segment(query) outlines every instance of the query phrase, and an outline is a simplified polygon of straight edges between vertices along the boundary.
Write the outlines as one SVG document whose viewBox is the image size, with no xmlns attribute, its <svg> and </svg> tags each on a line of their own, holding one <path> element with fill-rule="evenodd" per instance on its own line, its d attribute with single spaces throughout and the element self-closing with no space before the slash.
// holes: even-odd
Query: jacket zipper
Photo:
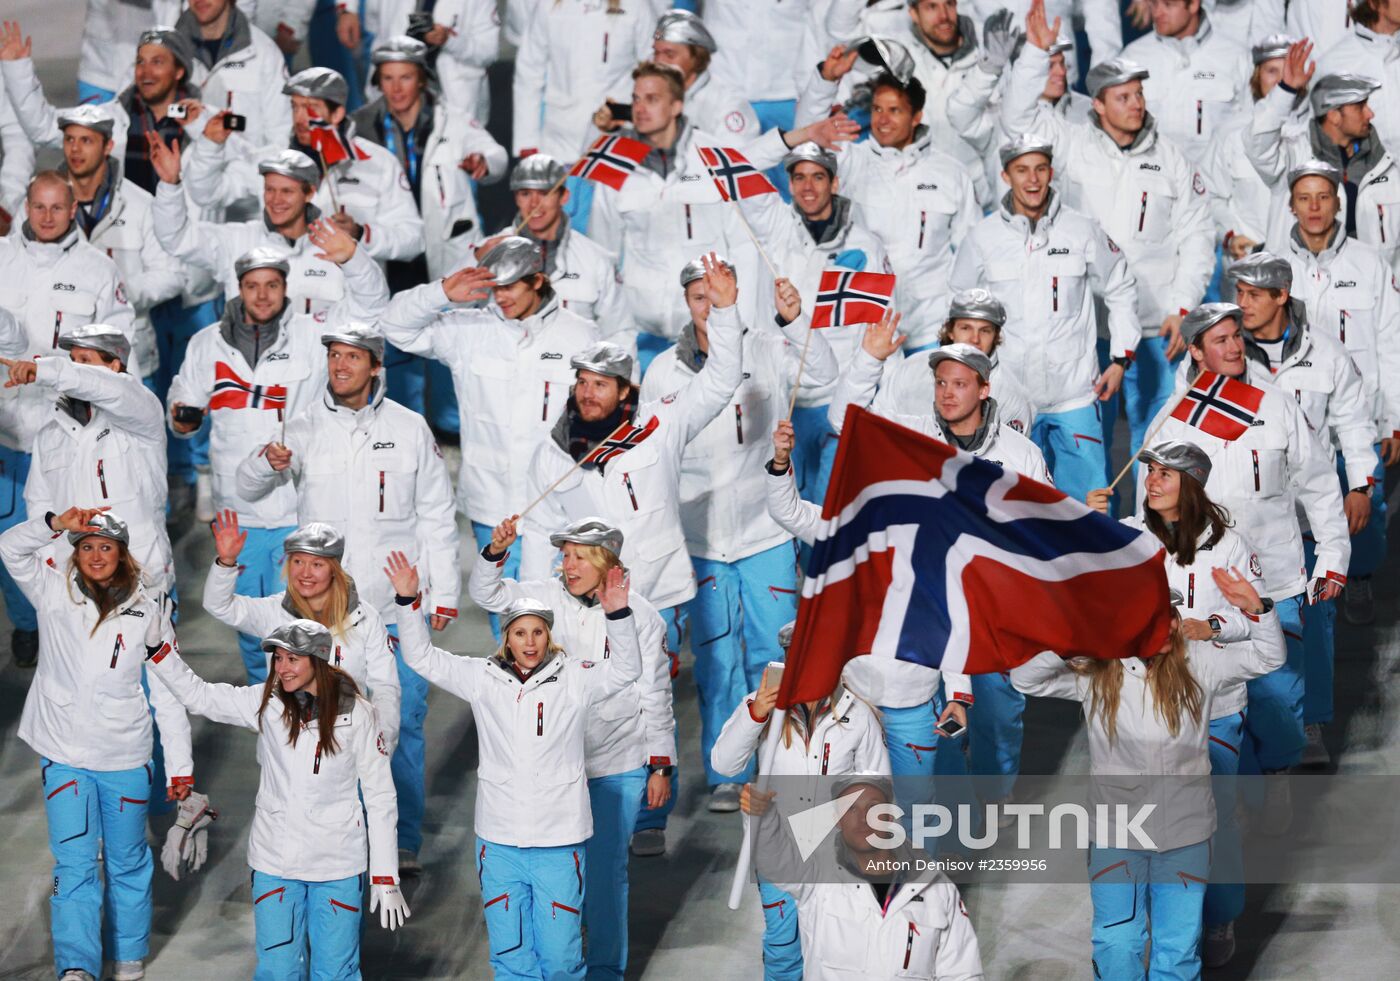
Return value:
<svg viewBox="0 0 1400 981">
<path fill-rule="evenodd" d="M 107 500 L 109 496 L 105 479 L 104 458 L 97 461 L 96 470 L 103 498 Z"/>
<path fill-rule="evenodd" d="M 631 501 L 634 511 L 639 511 L 638 503 L 630 477 L 630 473 L 623 473 L 623 480 Z"/>
<path fill-rule="evenodd" d="M 902 969 L 907 970 L 910 965 L 914 940 L 917 930 L 912 919 L 908 924 L 905 955 Z"/>
<path fill-rule="evenodd" d="M 115 669 L 117 665 L 119 655 L 124 647 L 123 636 L 119 632 L 115 640 L 109 668 Z"/>
<path fill-rule="evenodd" d="M 1052 312 L 1058 312 L 1058 276 L 1052 276 Z"/>
<path fill-rule="evenodd" d="M 1344 344 L 1345 342 L 1347 311 L 1341 310 L 1339 313 L 1339 333 L 1340 341 Z"/>
<path fill-rule="evenodd" d="M 609 33 L 605 32 L 603 36 L 602 55 L 602 61 L 605 65 L 608 61 L 609 45 Z"/>
<path fill-rule="evenodd" d="M 1148 191 L 1142 192 L 1141 201 L 1140 213 L 1138 225 L 1138 230 L 1141 234 L 1144 228 L 1146 211 L 1148 199 Z"/>
<path fill-rule="evenodd" d="M 319 742 L 314 757 L 313 774 L 319 774 L 319 771 L 321 763 L 322 750 Z"/>
<path fill-rule="evenodd" d="M 1203 100 L 1198 99 L 1196 103 L 1196 131 L 1197 135 L 1201 135 L 1203 130 Z"/>
<path fill-rule="evenodd" d="M 1377 203 L 1378 220 L 1380 239 L 1382 245 L 1386 244 L 1385 215 L 1384 205 Z"/>
<path fill-rule="evenodd" d="M 62 311 L 55 312 L 54 330 L 52 347 L 57 350 L 61 329 Z"/>
<path fill-rule="evenodd" d="M 444 208 L 446 204 L 446 197 L 445 188 L 440 165 L 435 165 L 434 170 L 439 191 L 440 203 Z"/>
<path fill-rule="evenodd" d="M 823 751 L 821 767 L 821 775 L 827 775 L 828 772 L 831 746 L 830 742 L 828 741 L 823 744 Z"/>
<path fill-rule="evenodd" d="M 687 203 L 684 207 L 686 223 L 686 234 L 687 240 L 693 240 L 693 231 L 691 205 Z"/>
<path fill-rule="evenodd" d="M 920 211 L 920 218 L 919 234 L 918 243 L 918 247 L 922 249 L 925 238 L 926 223 L 927 211 Z"/>
<path fill-rule="evenodd" d="M 544 710 L 543 702 L 537 702 L 537 736 L 543 736 Z"/>
<path fill-rule="evenodd" d="M 1188 578 L 1187 603 L 1188 609 L 1194 609 L 1194 597 L 1195 573 L 1189 573 Z"/>
<path fill-rule="evenodd" d="M 742 414 L 742 405 L 735 403 L 736 436 L 738 445 L 742 445 L 744 442 Z"/>
<path fill-rule="evenodd" d="M 1253 470 L 1255 492 L 1261 491 L 1261 481 L 1259 455 L 1257 450 L 1251 450 Z"/>
<path fill-rule="evenodd" d="M 548 422 L 548 408 L 549 402 L 550 382 L 545 381 L 542 405 L 542 411 L 541 420 Z"/>
<path fill-rule="evenodd" d="M 384 514 L 385 506 L 385 490 L 386 476 L 385 471 L 379 471 L 379 512 Z"/>
</svg>

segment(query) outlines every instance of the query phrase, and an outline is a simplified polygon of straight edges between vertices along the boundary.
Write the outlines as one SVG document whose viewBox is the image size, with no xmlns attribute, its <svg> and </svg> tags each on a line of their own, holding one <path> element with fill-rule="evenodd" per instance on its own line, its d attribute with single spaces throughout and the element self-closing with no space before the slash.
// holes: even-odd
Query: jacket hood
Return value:
<svg viewBox="0 0 1400 981">
<path fill-rule="evenodd" d="M 192 12 L 188 9 L 184 10 L 176 21 L 175 30 L 189 38 L 193 45 L 195 58 L 207 68 L 212 68 L 217 61 L 251 47 L 252 41 L 250 24 L 247 18 L 236 5 L 231 5 L 229 21 L 219 47 L 219 59 L 211 59 L 204 45 L 199 25 Z"/>
<path fill-rule="evenodd" d="M 1112 145 L 1116 147 L 1125 155 L 1131 155 L 1151 149 L 1155 145 L 1157 133 L 1154 116 L 1149 112 L 1145 113 L 1142 127 L 1127 146 L 1119 146 L 1115 140 L 1104 130 L 1098 114 L 1092 107 L 1092 100 L 1087 110 L 1088 118 L 1094 128 Z"/>
<path fill-rule="evenodd" d="M 1309 344 L 1308 325 L 1305 306 L 1301 300 L 1290 296 L 1288 307 L 1288 322 L 1281 354 L 1282 362 L 1286 363 Z M 1270 365 L 1268 356 L 1250 333 L 1242 330 L 1246 357 L 1263 368 L 1265 372 L 1269 372 Z"/>
<path fill-rule="evenodd" d="M 936 403 L 934 409 L 935 418 L 946 442 L 951 446 L 964 448 L 969 452 L 975 454 L 982 450 L 994 440 L 997 426 L 997 405 L 994 398 L 990 397 L 982 405 L 982 420 L 968 445 L 964 447 L 952 433 L 937 410 Z"/>
<path fill-rule="evenodd" d="M 353 619 L 360 605 L 357 587 L 353 578 L 347 572 L 346 577 L 349 583 L 347 603 L 347 619 Z M 284 611 L 298 618 L 302 616 L 301 612 L 296 609 L 293 603 L 289 586 L 284 592 L 281 606 Z M 331 628 L 334 635 L 335 630 Z"/>
</svg>

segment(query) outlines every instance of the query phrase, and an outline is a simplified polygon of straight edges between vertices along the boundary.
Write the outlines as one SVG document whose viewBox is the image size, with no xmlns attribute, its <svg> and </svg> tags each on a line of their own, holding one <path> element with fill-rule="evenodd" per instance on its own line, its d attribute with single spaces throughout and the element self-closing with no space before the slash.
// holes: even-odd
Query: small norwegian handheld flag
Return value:
<svg viewBox="0 0 1400 981">
<path fill-rule="evenodd" d="M 287 389 L 282 385 L 255 385 L 245 380 L 225 362 L 220 361 L 215 363 L 215 382 L 209 403 L 210 410 L 225 409 L 256 409 L 282 411 L 286 409 Z"/>
<path fill-rule="evenodd" d="M 605 135 L 600 137 L 570 171 L 570 175 L 579 177 L 607 185 L 615 190 L 620 190 L 626 180 L 650 153 L 652 149 L 648 144 L 621 136 Z"/>
<path fill-rule="evenodd" d="M 878 322 L 890 306 L 895 287 L 896 277 L 890 274 L 870 273 L 836 269 L 823 271 L 813 311 L 811 325 L 812 329 Z"/>
<path fill-rule="evenodd" d="M 723 200 L 727 202 L 777 192 L 776 188 L 761 171 L 753 165 L 738 151 L 732 148 L 700 147 L 699 153 Z"/>
<path fill-rule="evenodd" d="M 659 425 L 659 418 L 653 415 L 645 424 L 639 427 L 630 422 L 625 422 L 604 439 L 579 462 L 581 466 L 593 466 L 600 467 L 639 444 L 656 431 Z"/>
<path fill-rule="evenodd" d="M 1225 441 L 1233 441 L 1241 437 L 1253 424 L 1264 395 L 1263 391 L 1244 382 L 1212 372 L 1203 372 L 1181 400 L 1172 413 L 1172 417 Z"/>
<path fill-rule="evenodd" d="M 354 152 L 335 124 L 328 120 L 313 116 L 308 123 L 312 146 L 318 153 L 325 168 L 329 168 L 343 161 L 355 157 Z"/>
</svg>

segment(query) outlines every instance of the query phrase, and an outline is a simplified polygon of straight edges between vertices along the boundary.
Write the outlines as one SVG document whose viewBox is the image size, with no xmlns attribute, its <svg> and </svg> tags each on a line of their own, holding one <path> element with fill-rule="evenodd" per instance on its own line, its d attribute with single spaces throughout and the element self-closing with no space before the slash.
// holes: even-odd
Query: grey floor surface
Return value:
<svg viewBox="0 0 1400 981">
<path fill-rule="evenodd" d="M 430 698 L 425 875 L 406 889 L 414 914 L 407 927 L 393 936 L 372 925 L 365 933 L 362 970 L 367 979 L 489 978 L 481 904 L 471 857 L 476 747 L 469 709 L 436 690 Z M 714 980 L 759 978 L 761 921 L 755 892 L 735 914 L 724 905 L 740 835 L 737 817 L 705 812 L 702 788 L 689 780 L 671 824 L 666 858 L 632 861 L 632 955 L 628 978 Z M 252 734 L 194 719 L 198 782 L 221 810 L 206 869 L 190 881 L 175 884 L 157 869 L 150 981 L 248 978 L 252 971 L 252 922 L 245 845 L 257 776 Z M 1251 886 L 1235 962 L 1207 978 L 1320 979 L 1394 978 L 1400 975 L 1400 886 Z M 0 668 L 0 874 L 0 979 L 53 978 L 47 919 L 51 869 L 35 754 L 14 735 L 31 674 L 14 668 L 6 655 Z M 1088 978 L 1090 908 L 1087 885 L 969 886 L 964 897 L 979 936 L 987 978 L 1035 981 Z M 1342 772 L 1400 773 L 1395 725 L 1400 611 L 1394 547 L 1385 575 L 1377 581 L 1379 616 L 1373 629 L 1339 628 L 1337 718 L 1327 735 Z M 241 681 L 242 673 L 233 634 L 198 610 L 199 585 L 213 553 L 208 533 L 186 521 L 176 544 L 185 612 L 181 643 L 194 668 L 210 680 Z M 82 4 L 8 0 L 5 17 L 17 16 L 34 36 L 40 71 L 57 105 L 71 100 Z M 1087 772 L 1087 757 L 1078 717 L 1071 705 L 1033 700 L 1027 712 L 1025 772 Z M 683 772 L 699 773 L 697 712 L 688 662 L 677 682 L 677 714 L 683 734 Z M 447 634 L 444 647 L 482 654 L 490 644 L 485 618 L 473 609 Z M 0 618 L 0 644 L 8 644 L 9 623 Z"/>
</svg>

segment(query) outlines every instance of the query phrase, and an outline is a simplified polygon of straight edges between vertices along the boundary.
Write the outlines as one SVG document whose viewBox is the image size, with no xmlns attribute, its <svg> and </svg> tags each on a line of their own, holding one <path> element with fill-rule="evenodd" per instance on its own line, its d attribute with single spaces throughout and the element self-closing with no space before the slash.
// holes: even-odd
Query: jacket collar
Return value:
<svg viewBox="0 0 1400 981">
<path fill-rule="evenodd" d="M 572 229 L 568 215 L 561 211 L 558 232 L 553 240 L 546 241 L 535 236 L 524 223 L 516 234 L 526 238 L 540 246 L 544 261 L 543 273 L 552 279 L 558 268 L 559 255 L 567 249 L 567 241 Z"/>
<path fill-rule="evenodd" d="M 703 367 L 708 354 L 699 350 L 697 333 L 697 329 L 692 319 L 682 330 L 675 347 L 677 361 L 694 373 L 698 373 Z"/>
<path fill-rule="evenodd" d="M 239 349 L 237 338 L 238 332 L 247 326 L 244 314 L 244 306 L 241 297 L 235 297 L 226 304 L 223 314 L 218 322 L 219 332 L 222 339 L 230 348 Z M 272 342 L 263 347 L 262 354 L 265 355 L 286 343 L 289 335 L 288 322 L 292 315 L 291 303 L 287 302 L 277 317 L 264 326 L 271 326 L 276 332 Z M 256 363 L 248 366 L 256 370 Z"/>
<path fill-rule="evenodd" d="M 323 405 L 331 413 L 353 419 L 357 426 L 361 424 L 366 425 L 375 418 L 386 396 L 386 386 L 383 381 L 383 371 L 372 377 L 369 399 L 365 406 L 357 410 L 352 409 L 340 402 L 332 392 L 328 381 L 323 394 Z"/>
<path fill-rule="evenodd" d="M 1287 366 L 1297 356 L 1311 348 L 1305 307 L 1301 300 L 1290 297 L 1288 309 L 1288 325 L 1285 330 L 1281 361 L 1281 367 Z M 1268 356 L 1250 333 L 1242 330 L 1246 357 L 1260 366 L 1267 374 L 1271 374 Z"/>
<path fill-rule="evenodd" d="M 933 143 L 932 132 L 926 124 L 919 124 L 915 130 L 911 142 L 903 148 L 881 146 L 873 138 L 860 145 L 869 147 L 869 151 L 877 157 L 897 160 L 903 157 L 921 157 L 926 154 Z"/>
<path fill-rule="evenodd" d="M 295 239 L 289 238 L 273 227 L 265 209 L 262 213 L 262 218 L 265 231 L 270 235 L 277 237 L 282 244 L 292 249 L 294 253 L 300 253 L 307 239 L 305 234 Z M 305 222 L 308 227 L 321 217 L 321 213 L 318 207 L 313 203 L 308 203 L 305 210 Z"/>
<path fill-rule="evenodd" d="M 1004 224 L 1018 231 L 1023 237 L 1036 236 L 1037 242 L 1043 242 L 1057 219 L 1061 206 L 1061 201 L 1053 186 L 1048 191 L 1047 207 L 1041 217 L 1033 225 L 1029 218 L 1014 211 L 1012 192 L 1008 190 L 1003 196 L 998 212 Z"/>
<path fill-rule="evenodd" d="M 1309 120 L 1308 131 L 1313 156 L 1334 165 L 1351 181 L 1358 184 L 1387 157 L 1386 150 L 1373 129 L 1370 135 L 1352 143 L 1353 151 L 1348 159 L 1344 159 L 1342 148 L 1336 144 L 1322 131 L 1316 118 Z"/>
<path fill-rule="evenodd" d="M 1156 138 L 1155 119 L 1150 112 L 1145 114 L 1143 125 L 1130 144 L 1125 147 L 1119 145 L 1103 128 L 1097 112 L 1093 110 L 1091 101 L 1087 113 L 1092 126 L 1107 145 L 1117 150 L 1125 156 L 1130 156 L 1147 152 L 1155 146 Z"/>
<path fill-rule="evenodd" d="M 677 138 L 672 147 L 666 150 L 653 146 L 640 165 L 665 179 L 669 179 L 673 174 L 684 172 L 684 165 L 693 136 L 694 129 L 688 117 L 683 114 L 677 119 Z M 629 126 L 619 129 L 617 133 L 626 137 L 651 146 L 642 136 Z"/>
<path fill-rule="evenodd" d="M 195 59 L 208 68 L 212 68 L 224 59 L 251 47 L 252 39 L 249 21 L 236 5 L 230 7 L 230 18 L 219 48 L 219 58 L 211 62 L 205 48 L 199 26 L 192 12 L 186 9 L 176 21 L 175 29 L 189 38 L 193 46 Z"/>
<path fill-rule="evenodd" d="M 41 265 L 50 266 L 54 264 L 75 247 L 82 238 L 76 219 L 64 237 L 52 242 L 41 242 L 36 239 L 29 221 L 26 219 L 21 228 L 20 241 L 26 252 Z"/>
<path fill-rule="evenodd" d="M 347 602 L 347 618 L 352 626 L 358 623 L 361 618 L 360 611 L 360 601 L 354 579 L 347 573 L 346 577 L 349 583 Z M 301 613 L 293 605 L 290 588 L 284 591 L 281 606 L 284 611 L 296 617 L 301 617 Z"/>
<path fill-rule="evenodd" d="M 974 434 L 970 443 L 964 448 L 974 455 L 983 450 L 994 440 L 997 424 L 997 406 L 994 398 L 989 397 L 982 405 L 982 420 Z M 939 415 L 935 403 L 934 415 L 946 442 L 955 447 L 962 447 L 962 445 L 949 429 L 941 416 Z"/>
<path fill-rule="evenodd" d="M 813 243 L 818 249 L 829 251 L 840 249 L 853 225 L 852 202 L 847 198 L 838 194 L 832 194 L 832 217 L 826 227 L 823 239 Z M 794 204 L 792 208 L 794 213 L 802 222 L 804 228 L 810 236 L 810 226 Z"/>
<path fill-rule="evenodd" d="M 523 687 L 538 686 L 556 680 L 565 663 L 560 651 L 552 654 L 526 677 L 522 678 L 514 666 L 499 656 L 491 656 L 490 661 L 493 669 L 491 673 L 500 680 L 510 684 L 518 684 Z"/>
<path fill-rule="evenodd" d="M 1297 221 L 1290 231 L 1289 242 L 1292 252 L 1302 258 L 1313 257 L 1319 265 L 1326 266 L 1341 253 L 1346 246 L 1348 238 L 1342 231 L 1340 222 L 1334 220 L 1334 224 L 1329 242 L 1321 252 L 1314 254 L 1302 239 Z"/>
</svg>

